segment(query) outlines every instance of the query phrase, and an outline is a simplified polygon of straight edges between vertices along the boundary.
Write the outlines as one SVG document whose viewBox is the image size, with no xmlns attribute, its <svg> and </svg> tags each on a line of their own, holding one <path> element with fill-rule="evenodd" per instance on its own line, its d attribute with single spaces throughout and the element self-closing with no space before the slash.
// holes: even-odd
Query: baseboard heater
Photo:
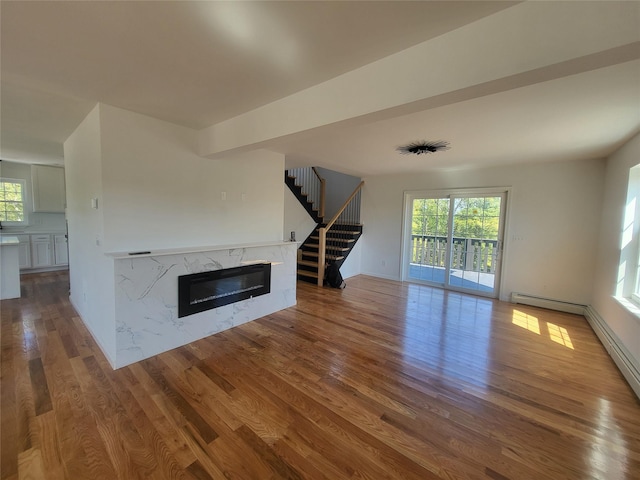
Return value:
<svg viewBox="0 0 640 480">
<path fill-rule="evenodd" d="M 640 399 L 640 367 L 631 354 L 622 343 L 614 332 L 610 329 L 606 323 L 598 313 L 592 306 L 588 306 L 585 310 L 585 317 L 603 345 L 639 399 Z"/>
<path fill-rule="evenodd" d="M 539 297 L 517 292 L 513 292 L 511 295 L 511 302 L 513 303 L 526 305 L 549 309 L 563 312 L 584 315 L 585 311 L 586 305 L 577 304 L 549 298 Z"/>
</svg>

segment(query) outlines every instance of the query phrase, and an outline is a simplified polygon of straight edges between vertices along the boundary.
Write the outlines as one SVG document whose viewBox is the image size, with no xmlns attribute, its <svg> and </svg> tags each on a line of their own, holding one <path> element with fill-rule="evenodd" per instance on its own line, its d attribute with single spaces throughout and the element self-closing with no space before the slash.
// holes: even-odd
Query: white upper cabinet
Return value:
<svg viewBox="0 0 640 480">
<path fill-rule="evenodd" d="M 33 212 L 64 213 L 66 204 L 65 195 L 65 187 L 64 168 L 58 167 L 38 165 L 32 165 L 31 170 L 33 193 Z"/>
</svg>

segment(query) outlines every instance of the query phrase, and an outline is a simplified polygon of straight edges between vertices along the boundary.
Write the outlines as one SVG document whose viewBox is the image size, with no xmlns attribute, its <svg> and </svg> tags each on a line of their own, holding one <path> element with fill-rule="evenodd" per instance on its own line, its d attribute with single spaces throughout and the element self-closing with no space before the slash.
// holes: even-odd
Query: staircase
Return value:
<svg viewBox="0 0 640 480">
<path fill-rule="evenodd" d="M 285 174 L 285 182 L 317 224 L 313 232 L 307 237 L 298 250 L 297 276 L 299 280 L 317 284 L 322 287 L 324 278 L 324 267 L 327 263 L 336 262 L 341 266 L 362 234 L 363 230 L 360 221 L 360 193 L 363 182 L 358 186 L 332 219 L 323 223 L 324 209 L 325 182 L 314 168 L 301 169 L 287 170 Z"/>
<path fill-rule="evenodd" d="M 342 265 L 362 233 L 362 225 L 358 224 L 334 224 L 332 229 L 327 232 L 326 236 L 325 259 L 325 263 L 330 263 L 337 262 L 339 267 Z M 318 271 L 320 251 L 320 229 L 327 226 L 324 224 L 319 224 L 300 247 L 297 265 L 297 279 L 313 283 L 318 283 Z"/>
</svg>

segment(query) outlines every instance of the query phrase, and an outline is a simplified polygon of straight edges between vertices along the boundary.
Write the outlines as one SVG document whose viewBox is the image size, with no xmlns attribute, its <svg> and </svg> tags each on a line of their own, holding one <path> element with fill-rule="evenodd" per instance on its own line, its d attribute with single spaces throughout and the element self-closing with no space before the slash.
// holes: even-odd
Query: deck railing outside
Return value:
<svg viewBox="0 0 640 480">
<path fill-rule="evenodd" d="M 498 250 L 498 240 L 453 237 L 450 268 L 485 273 L 495 273 Z M 412 235 L 411 254 L 411 263 L 446 268 L 446 261 L 447 237 L 423 235 Z"/>
</svg>

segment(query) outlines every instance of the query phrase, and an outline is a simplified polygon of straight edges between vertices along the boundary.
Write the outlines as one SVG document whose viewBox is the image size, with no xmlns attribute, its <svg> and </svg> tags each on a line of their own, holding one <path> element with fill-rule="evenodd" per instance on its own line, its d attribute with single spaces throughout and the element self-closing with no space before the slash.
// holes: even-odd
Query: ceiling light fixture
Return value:
<svg viewBox="0 0 640 480">
<path fill-rule="evenodd" d="M 437 141 L 422 141 L 414 142 L 404 146 L 397 147 L 396 150 L 402 154 L 411 154 L 418 155 L 438 152 L 439 151 L 450 150 L 449 142 L 440 140 Z"/>
</svg>

